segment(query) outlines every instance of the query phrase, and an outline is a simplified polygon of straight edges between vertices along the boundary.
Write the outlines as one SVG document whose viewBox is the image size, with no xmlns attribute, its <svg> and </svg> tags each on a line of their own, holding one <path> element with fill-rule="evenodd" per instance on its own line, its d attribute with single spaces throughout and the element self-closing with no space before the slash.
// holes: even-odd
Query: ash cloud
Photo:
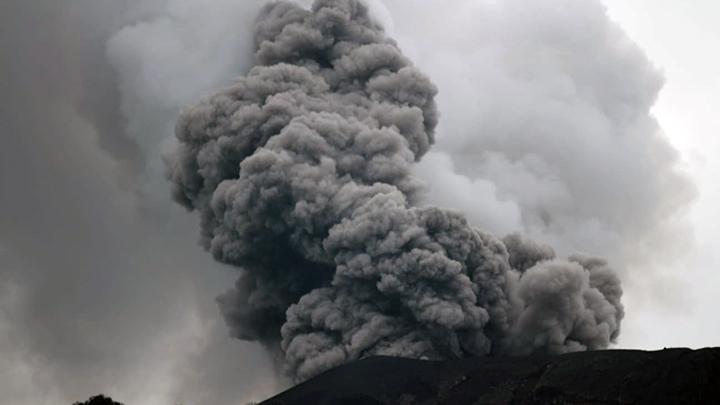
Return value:
<svg viewBox="0 0 720 405">
<path fill-rule="evenodd" d="M 230 339 L 212 298 L 235 278 L 195 246 L 196 223 L 170 202 L 162 173 L 154 173 L 161 138 L 170 139 L 179 104 L 186 102 L 174 94 L 160 94 L 166 83 L 182 83 L 187 92 L 202 86 L 202 93 L 212 90 L 212 83 L 190 80 L 163 64 L 177 65 L 176 60 L 206 59 L 203 64 L 183 64 L 185 74 L 206 75 L 214 63 L 218 80 L 226 62 L 233 70 L 246 55 L 234 46 L 231 61 L 211 60 L 198 49 L 204 49 L 203 39 L 238 33 L 237 21 L 254 20 L 257 10 L 236 2 L 172 1 L 81 0 L 69 2 L 8 0 L 0 5 L 0 43 L 4 51 L 0 65 L 0 133 L 5 144 L 0 153 L 0 402 L 21 405 L 68 404 L 102 391 L 129 404 L 244 403 L 276 392 L 274 371 L 268 356 L 253 344 Z M 142 102 L 142 111 L 122 110 L 129 101 Z M 183 33 L 182 46 L 173 47 L 168 38 Z M 130 35 L 141 27 L 149 28 L 142 37 Z M 166 74 L 150 75 L 149 65 Z M 154 189 L 145 184 L 164 185 Z M 151 52 L 150 46 L 165 52 Z"/>
<path fill-rule="evenodd" d="M 623 313 L 619 279 L 603 260 L 579 255 L 560 260 L 550 248 L 514 234 L 503 240 L 472 226 L 461 213 L 422 204 L 422 185 L 412 171 L 433 144 L 438 120 L 435 85 L 403 55 L 360 1 L 316 1 L 309 10 L 287 2 L 274 2 L 263 9 L 255 25 L 255 65 L 232 85 L 184 111 L 177 124 L 178 149 L 168 162 L 175 200 L 200 214 L 203 246 L 219 261 L 243 268 L 236 287 L 217 299 L 234 336 L 259 341 L 283 356 L 287 373 L 300 381 L 346 361 L 377 354 L 422 358 L 440 358 L 505 354 L 557 353 L 605 348 L 617 338 Z"/>
<path fill-rule="evenodd" d="M 0 390 L 6 401 L 18 404 L 66 404 L 102 391 L 131 404 L 244 403 L 276 392 L 269 360 L 250 343 L 229 341 L 211 299 L 237 276 L 192 248 L 196 225 L 189 216 L 170 208 L 159 155 L 171 145 L 177 110 L 250 68 L 252 58 L 251 23 L 261 2 L 240 0 L 80 0 L 71 2 L 7 0 L 0 7 L 0 41 L 7 50 L 0 64 L 2 136 L 6 146 L 0 151 Z M 577 250 L 601 254 L 622 270 L 629 258 L 647 261 L 631 273 L 622 273 L 626 291 L 629 276 L 636 276 L 642 287 L 625 294 L 625 300 L 650 292 L 677 297 L 680 287 L 647 288 L 656 281 L 651 268 L 686 247 L 687 236 L 671 222 L 691 197 L 691 185 L 674 171 L 677 159 L 648 112 L 663 81 L 637 47 L 610 21 L 596 1 L 454 1 L 450 8 L 444 0 L 368 2 L 413 62 L 442 89 L 436 97 L 442 117 L 436 130 L 437 144 L 410 168 L 433 192 L 407 192 L 412 207 L 430 203 L 462 210 L 472 224 L 500 235 L 517 232 L 551 245 L 562 256 Z M 282 337 L 275 332 L 287 317 L 281 309 L 299 301 L 301 293 L 336 270 L 330 266 L 312 278 L 282 279 L 282 274 L 261 280 L 244 270 L 235 288 L 221 298 L 228 317 L 232 333 L 262 341 L 279 354 Z M 634 328 L 640 331 L 638 342 L 648 342 L 648 328 L 659 342 L 669 335 L 657 322 L 624 319 L 624 337 Z M 612 279 L 607 283 L 568 277 L 559 278 L 570 292 L 588 282 L 616 303 L 620 291 Z M 512 242 L 503 237 L 511 268 L 529 269 L 538 254 L 513 255 Z M 612 105 L 628 107 L 625 121 L 604 112 Z M 517 317 L 516 329 L 538 329 L 529 317 Z M 293 269 L 313 269 L 312 264 L 300 260 Z M 557 319 L 566 319 L 566 310 L 558 303 Z M 619 196 L 623 203 L 605 204 Z"/>
</svg>

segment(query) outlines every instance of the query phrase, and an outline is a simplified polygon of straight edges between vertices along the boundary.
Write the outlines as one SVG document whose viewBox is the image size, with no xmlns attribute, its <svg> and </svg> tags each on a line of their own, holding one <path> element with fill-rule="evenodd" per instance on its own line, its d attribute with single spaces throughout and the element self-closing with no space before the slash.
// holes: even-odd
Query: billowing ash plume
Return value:
<svg viewBox="0 0 720 405">
<path fill-rule="evenodd" d="M 607 347 L 617 336 L 623 313 L 619 280 L 602 259 L 575 256 L 561 261 L 550 248 L 515 235 L 500 239 L 472 227 L 460 213 L 417 205 L 420 185 L 411 174 L 411 166 L 429 150 L 438 118 L 434 99 L 437 89 L 399 50 L 358 0 L 317 0 L 310 11 L 282 1 L 267 6 L 256 21 L 256 65 L 235 84 L 184 112 L 177 125 L 178 150 L 169 162 L 176 200 L 201 214 L 203 244 L 217 260 L 244 268 L 235 288 L 219 298 L 220 306 L 235 337 L 260 341 L 283 352 L 288 374 L 302 380 L 341 363 L 370 355 L 440 358 L 502 354 L 558 353 Z"/>
</svg>

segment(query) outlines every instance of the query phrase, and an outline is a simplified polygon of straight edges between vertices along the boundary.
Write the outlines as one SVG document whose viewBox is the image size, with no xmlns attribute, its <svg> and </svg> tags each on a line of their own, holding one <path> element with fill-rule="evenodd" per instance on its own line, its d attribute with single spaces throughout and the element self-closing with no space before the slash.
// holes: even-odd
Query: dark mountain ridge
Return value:
<svg viewBox="0 0 720 405">
<path fill-rule="evenodd" d="M 720 348 L 709 348 L 697 350 L 678 348 L 655 351 L 623 350 L 610 350 L 572 353 L 563 355 L 502 358 L 494 357 L 440 361 L 429 361 L 387 357 L 372 357 L 337 367 L 261 403 L 265 405 L 338 405 L 417 404 L 421 405 L 510 404 L 714 404 L 720 403 Z"/>
</svg>

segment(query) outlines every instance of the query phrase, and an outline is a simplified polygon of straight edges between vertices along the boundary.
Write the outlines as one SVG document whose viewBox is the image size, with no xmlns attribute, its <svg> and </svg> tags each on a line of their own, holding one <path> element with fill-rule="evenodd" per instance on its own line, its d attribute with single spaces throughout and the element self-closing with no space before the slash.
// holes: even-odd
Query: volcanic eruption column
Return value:
<svg viewBox="0 0 720 405">
<path fill-rule="evenodd" d="M 551 248 L 514 235 L 499 239 L 470 226 L 460 213 L 433 207 L 418 207 L 420 184 L 410 173 L 411 166 L 429 150 L 438 118 L 434 85 L 403 56 L 397 46 L 369 16 L 367 7 L 357 0 L 316 0 L 310 11 L 284 1 L 265 6 L 255 25 L 255 66 L 232 85 L 183 112 L 177 124 L 178 149 L 168 162 L 176 200 L 201 215 L 202 243 L 219 261 L 243 268 L 235 287 L 217 299 L 234 337 L 259 341 L 283 354 L 287 373 L 299 381 L 345 362 L 371 355 L 388 355 L 430 359 L 501 354 L 558 353 L 606 348 L 618 335 L 623 312 L 619 279 L 602 259 L 577 256 L 558 260 Z"/>
</svg>

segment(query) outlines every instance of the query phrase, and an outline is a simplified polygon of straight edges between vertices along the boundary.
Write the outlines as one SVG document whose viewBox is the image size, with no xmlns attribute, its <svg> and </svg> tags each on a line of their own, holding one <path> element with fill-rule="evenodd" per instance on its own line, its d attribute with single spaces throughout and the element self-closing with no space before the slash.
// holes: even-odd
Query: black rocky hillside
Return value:
<svg viewBox="0 0 720 405">
<path fill-rule="evenodd" d="M 261 403 L 261 405 L 351 405 L 412 404 L 425 405 L 516 404 L 720 404 L 720 348 L 708 348 L 699 350 L 673 349 L 658 351 L 613 350 L 575 353 L 556 356 L 536 356 L 512 358 L 493 358 L 427 361 L 387 357 L 369 358 L 335 368 Z"/>
</svg>

